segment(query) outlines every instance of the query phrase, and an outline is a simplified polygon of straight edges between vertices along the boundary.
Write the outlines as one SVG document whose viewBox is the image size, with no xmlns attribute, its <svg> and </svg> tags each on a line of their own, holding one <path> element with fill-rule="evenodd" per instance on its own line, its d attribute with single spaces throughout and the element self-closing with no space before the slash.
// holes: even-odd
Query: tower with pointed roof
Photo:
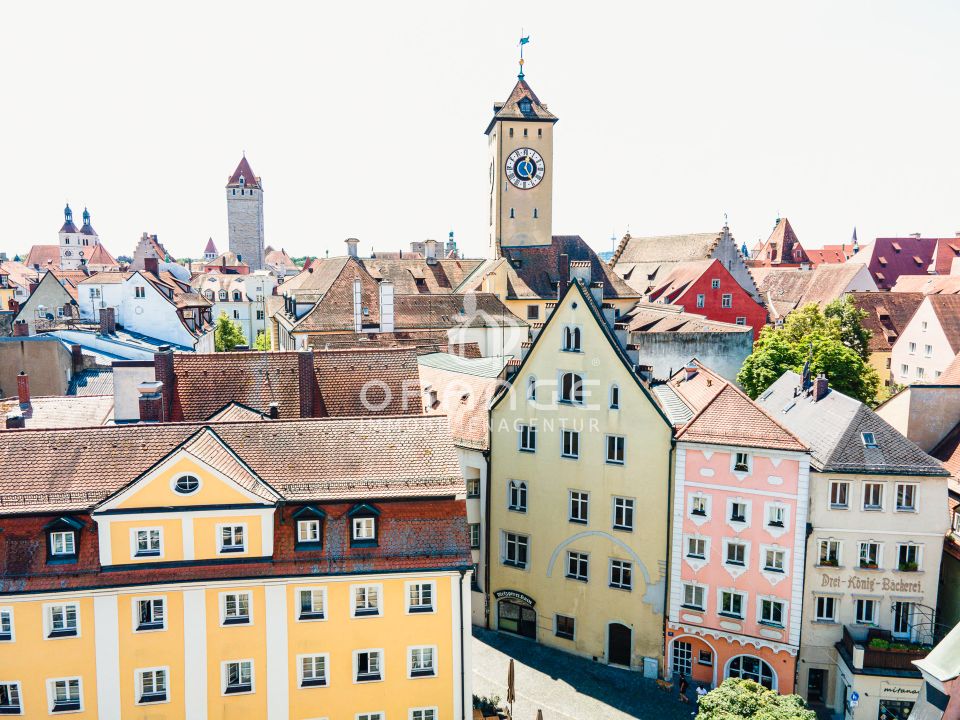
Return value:
<svg viewBox="0 0 960 720">
<path fill-rule="evenodd" d="M 264 247 L 263 191 L 261 179 L 254 174 L 249 163 L 244 155 L 233 174 L 229 178 L 226 187 L 226 192 L 228 215 L 228 249 L 237 255 L 249 266 L 251 271 L 264 269 Z"/>
<path fill-rule="evenodd" d="M 518 80 L 506 102 L 494 104 L 492 118 L 486 130 L 490 155 L 489 179 L 490 187 L 489 210 L 489 231 L 490 243 L 495 256 L 500 256 L 500 248 L 547 246 L 551 244 L 552 234 L 553 126 L 558 120 L 539 99 L 526 80 L 521 66 Z"/>
<path fill-rule="evenodd" d="M 64 270 L 75 270 L 81 267 L 84 254 L 84 239 L 90 240 L 76 226 L 73 221 L 73 213 L 68 203 L 64 209 L 64 223 L 59 232 L 59 246 L 60 268 Z M 89 220 L 89 214 L 85 212 L 85 219 Z"/>
</svg>

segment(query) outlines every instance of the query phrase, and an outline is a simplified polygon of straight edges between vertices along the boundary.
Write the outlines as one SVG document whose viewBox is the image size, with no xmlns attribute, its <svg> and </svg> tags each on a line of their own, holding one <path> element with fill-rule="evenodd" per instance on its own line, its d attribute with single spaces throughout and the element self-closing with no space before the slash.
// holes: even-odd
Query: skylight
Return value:
<svg viewBox="0 0 960 720">
<path fill-rule="evenodd" d="M 875 437 L 875 434 L 871 432 L 862 432 L 861 435 L 863 443 L 866 448 L 878 448 L 879 446 Z"/>
</svg>

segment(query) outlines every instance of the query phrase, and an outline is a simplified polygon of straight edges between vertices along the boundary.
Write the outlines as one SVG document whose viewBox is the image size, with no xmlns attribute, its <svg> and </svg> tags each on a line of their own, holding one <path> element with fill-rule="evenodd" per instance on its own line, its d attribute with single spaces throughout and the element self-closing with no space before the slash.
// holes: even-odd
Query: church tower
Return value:
<svg viewBox="0 0 960 720">
<path fill-rule="evenodd" d="M 244 154 L 234 173 L 230 177 L 226 186 L 228 217 L 228 238 L 229 250 L 238 255 L 242 261 L 248 265 L 251 271 L 264 269 L 264 246 L 263 191 L 260 177 L 255 176 Z"/>
<path fill-rule="evenodd" d="M 490 241 L 495 257 L 500 257 L 500 248 L 517 247 L 550 246 L 552 238 L 553 128 L 558 118 L 549 112 L 525 80 L 521 61 L 521 70 L 516 85 L 505 103 L 494 103 L 494 114 L 486 130 L 490 155 L 489 179 L 490 185 L 489 212 Z"/>
<path fill-rule="evenodd" d="M 81 267 L 84 254 L 84 246 L 83 237 L 73 222 L 73 213 L 68 203 L 64 210 L 64 223 L 59 232 L 60 268 L 64 270 L 76 270 Z"/>
</svg>

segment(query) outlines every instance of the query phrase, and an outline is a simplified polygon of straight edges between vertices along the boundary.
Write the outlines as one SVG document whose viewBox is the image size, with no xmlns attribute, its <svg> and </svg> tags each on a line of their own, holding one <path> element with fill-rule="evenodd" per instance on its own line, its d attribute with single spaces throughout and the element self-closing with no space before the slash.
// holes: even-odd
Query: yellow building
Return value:
<svg viewBox="0 0 960 720">
<path fill-rule="evenodd" d="M 421 417 L 120 426 L 74 430 L 7 432 L 0 453 L 3 531 L 0 535 L 0 713 L 39 717 L 66 713 L 79 718 L 259 718 L 357 720 L 466 718 L 471 710 L 469 690 L 470 552 L 466 530 L 463 481 L 445 417 Z"/>
<path fill-rule="evenodd" d="M 662 650 L 667 558 L 668 518 L 672 428 L 620 347 L 610 327 L 614 314 L 591 294 L 587 267 L 580 267 L 522 361 L 509 389 L 499 396 L 491 408 L 491 456 L 488 602 L 490 627 L 526 636 L 549 645 L 610 663 L 656 671 Z"/>
</svg>

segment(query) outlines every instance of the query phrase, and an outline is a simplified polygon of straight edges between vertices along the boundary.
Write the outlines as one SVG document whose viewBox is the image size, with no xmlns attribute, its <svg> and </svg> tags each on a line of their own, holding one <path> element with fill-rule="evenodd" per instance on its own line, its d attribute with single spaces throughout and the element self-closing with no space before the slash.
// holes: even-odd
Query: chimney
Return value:
<svg viewBox="0 0 960 720">
<path fill-rule="evenodd" d="M 105 335 L 116 334 L 116 329 L 115 310 L 113 307 L 99 308 L 99 334 Z"/>
<path fill-rule="evenodd" d="M 175 386 L 175 377 L 173 367 L 173 352 L 170 346 L 163 345 L 159 347 L 154 357 L 155 379 L 161 383 L 163 421 L 168 422 L 172 420 L 172 411 Z"/>
<path fill-rule="evenodd" d="M 380 281 L 379 286 L 380 332 L 385 333 L 390 333 L 394 332 L 394 287 L 392 282 L 388 281 Z"/>
<path fill-rule="evenodd" d="M 436 261 L 437 240 L 427 239 L 424 243 L 426 258 L 429 265 Z"/>
<path fill-rule="evenodd" d="M 83 368 L 83 357 L 81 344 L 74 344 L 70 346 L 71 354 L 71 358 L 72 372 L 75 374 L 81 372 Z"/>
<path fill-rule="evenodd" d="M 570 277 L 570 264 L 569 255 L 565 253 L 561 253 L 559 257 L 559 264 L 558 271 L 559 275 L 558 290 L 558 298 L 564 294 L 569 283 Z"/>
<path fill-rule="evenodd" d="M 269 404 L 269 419 L 279 419 L 279 407 L 278 402 L 274 401 Z"/>
<path fill-rule="evenodd" d="M 25 337 L 30 335 L 30 329 L 28 323 L 24 320 L 17 320 L 13 325 L 13 336 L 18 337 Z"/>
<path fill-rule="evenodd" d="M 684 368 L 685 372 L 685 380 L 688 381 L 692 380 L 697 374 L 699 368 L 691 361 L 686 364 Z"/>
<path fill-rule="evenodd" d="M 592 281 L 592 272 L 591 263 L 588 259 L 587 261 L 569 261 L 569 278 L 572 283 L 575 280 L 580 280 L 589 288 Z"/>
<path fill-rule="evenodd" d="M 139 409 L 140 421 L 146 423 L 158 423 L 164 421 L 164 409 L 163 382 L 156 381 L 143 381 L 138 385 L 139 397 Z"/>
<path fill-rule="evenodd" d="M 62 306 L 63 318 L 72 318 L 73 314 L 72 307 L 72 303 L 67 303 Z"/>
<path fill-rule="evenodd" d="M 39 284 L 40 283 L 32 281 L 28 283 L 28 288 L 30 296 L 31 295 L 35 292 L 39 285 Z"/>
<path fill-rule="evenodd" d="M 589 284 L 591 294 L 598 307 L 603 308 L 603 297 L 604 283 L 601 281 L 596 282 Z"/>
<path fill-rule="evenodd" d="M 313 353 L 313 349 L 308 347 L 297 351 L 300 406 L 300 418 L 309 418 L 313 416 L 313 404 L 314 386 L 316 382 Z"/>
<path fill-rule="evenodd" d="M 815 378 L 813 390 L 814 401 L 817 402 L 823 399 L 828 394 L 829 386 L 827 377 L 821 373 Z"/>
<path fill-rule="evenodd" d="M 6 429 L 21 429 L 25 428 L 25 419 L 22 412 L 18 409 L 15 409 L 6 414 L 5 425 Z"/>
<path fill-rule="evenodd" d="M 358 257 L 358 250 L 359 240 L 355 238 L 348 238 L 344 241 L 347 245 L 348 251 L 348 256 L 354 258 Z"/>
<path fill-rule="evenodd" d="M 917 239 L 921 238 L 921 233 L 911 233 L 909 237 Z"/>
<path fill-rule="evenodd" d="M 17 385 L 19 404 L 22 409 L 30 406 L 31 399 L 30 399 L 29 376 L 22 370 L 17 377 Z"/>
<path fill-rule="evenodd" d="M 144 268 L 145 272 L 153 274 L 155 277 L 159 277 L 159 259 L 154 257 L 145 257 L 144 260 Z"/>
</svg>

